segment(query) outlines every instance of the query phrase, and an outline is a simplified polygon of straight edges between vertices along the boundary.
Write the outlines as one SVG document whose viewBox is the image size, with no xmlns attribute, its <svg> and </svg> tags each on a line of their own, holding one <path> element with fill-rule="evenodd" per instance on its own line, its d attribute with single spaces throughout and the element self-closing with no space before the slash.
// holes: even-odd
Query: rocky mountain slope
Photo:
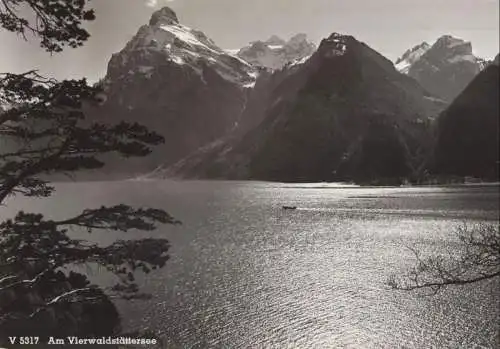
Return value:
<svg viewBox="0 0 500 349">
<path fill-rule="evenodd" d="M 423 159 L 422 140 L 427 136 L 429 118 L 444 109 L 444 103 L 430 94 L 413 79 L 398 72 L 390 61 L 363 43 L 350 36 L 335 33 L 322 42 L 317 52 L 308 59 L 288 65 L 274 76 L 274 84 L 264 106 L 260 107 L 263 114 L 262 122 L 248 132 L 223 139 L 209 145 L 163 172 L 165 176 L 253 179 L 289 181 L 324 181 L 346 179 L 369 181 L 379 178 L 394 178 L 406 176 L 415 171 Z"/>
<path fill-rule="evenodd" d="M 439 117 L 437 128 L 437 140 L 434 155 L 434 171 L 440 174 L 462 176 L 469 176 L 499 180 L 499 154 L 498 150 L 499 138 L 499 67 L 497 54 L 496 60 L 480 73 Z"/>
<path fill-rule="evenodd" d="M 91 116 L 101 121 L 115 122 L 124 120 L 140 122 L 164 136 L 166 140 L 165 146 L 157 147 L 152 155 L 144 159 L 137 159 L 124 165 L 124 170 L 128 171 L 133 168 L 150 170 L 162 163 L 168 163 L 178 160 L 201 146 L 222 136 L 233 128 L 245 107 L 249 88 L 255 84 L 257 72 L 251 65 L 239 58 L 231 55 L 220 48 L 202 32 L 182 25 L 173 11 L 167 7 L 154 13 L 148 25 L 142 26 L 132 40 L 119 52 L 113 55 L 108 65 L 107 74 L 100 84 L 105 88 L 106 100 L 102 107 L 90 111 Z M 113 167 L 120 166 L 116 162 Z"/>
<path fill-rule="evenodd" d="M 402 73 L 407 74 L 411 66 L 419 60 L 432 46 L 426 42 L 424 42 L 418 45 L 417 45 L 411 49 L 407 50 L 400 58 L 396 60 L 395 65 L 396 69 Z"/>
<path fill-rule="evenodd" d="M 401 72 L 414 78 L 427 90 L 445 100 L 451 102 L 472 80 L 487 64 L 485 60 L 473 55 L 471 43 L 448 35 L 439 38 L 432 46 L 425 42 L 408 51 L 400 58 L 395 62 L 396 68 Z"/>
<path fill-rule="evenodd" d="M 289 63 L 300 60 L 313 54 L 316 49 L 316 45 L 310 41 L 308 39 L 306 34 L 298 34 L 286 41 L 276 36 L 273 36 L 265 41 L 257 41 L 253 42 L 248 46 L 240 49 L 236 55 L 253 65 L 259 67 L 271 69 L 280 69 Z"/>
</svg>

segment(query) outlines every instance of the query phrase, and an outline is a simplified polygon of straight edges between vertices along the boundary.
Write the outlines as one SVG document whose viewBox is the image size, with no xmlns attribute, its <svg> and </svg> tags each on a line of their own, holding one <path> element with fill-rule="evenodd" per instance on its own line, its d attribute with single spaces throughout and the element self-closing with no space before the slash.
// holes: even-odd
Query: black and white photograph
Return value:
<svg viewBox="0 0 500 349">
<path fill-rule="evenodd" d="M 272 349 L 500 349 L 500 221 L 499 98 L 500 0 L 0 0 L 0 349 L 35 348 Z"/>
</svg>

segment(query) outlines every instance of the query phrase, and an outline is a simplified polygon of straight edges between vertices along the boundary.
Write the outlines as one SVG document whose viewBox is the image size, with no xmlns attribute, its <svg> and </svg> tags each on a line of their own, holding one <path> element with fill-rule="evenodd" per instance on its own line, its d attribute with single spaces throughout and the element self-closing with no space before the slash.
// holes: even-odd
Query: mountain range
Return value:
<svg viewBox="0 0 500 349">
<path fill-rule="evenodd" d="M 148 24 L 142 26 L 122 50 L 111 57 L 106 75 L 99 84 L 103 87 L 106 97 L 102 107 L 88 109 L 89 117 L 101 121 L 137 121 L 164 135 L 167 142 L 146 158 L 126 162 L 110 159 L 109 171 L 137 175 L 153 171 L 154 175 L 197 178 L 261 179 L 283 181 L 321 181 L 350 180 L 373 183 L 380 179 L 420 177 L 431 162 L 436 170 L 442 153 L 435 148 L 443 138 L 435 138 L 436 134 L 444 135 L 449 123 L 440 120 L 454 120 L 454 98 L 474 101 L 476 97 L 462 97 L 482 94 L 469 92 L 469 85 L 493 64 L 473 55 L 471 43 L 446 35 L 441 37 L 433 44 L 422 43 L 407 51 L 394 63 L 351 35 L 333 33 L 317 46 L 301 33 L 287 40 L 274 36 L 264 41 L 256 41 L 238 50 L 224 50 L 202 32 L 182 25 L 175 12 L 166 6 L 153 14 Z"/>
<path fill-rule="evenodd" d="M 265 41 L 257 41 L 253 42 L 248 46 L 242 48 L 235 54 L 239 57 L 253 65 L 259 67 L 271 69 L 281 69 L 286 65 L 300 60 L 310 56 L 315 52 L 317 47 L 313 42 L 309 41 L 306 34 L 298 34 L 286 41 L 284 40 L 275 35 L 274 35 Z"/>
</svg>

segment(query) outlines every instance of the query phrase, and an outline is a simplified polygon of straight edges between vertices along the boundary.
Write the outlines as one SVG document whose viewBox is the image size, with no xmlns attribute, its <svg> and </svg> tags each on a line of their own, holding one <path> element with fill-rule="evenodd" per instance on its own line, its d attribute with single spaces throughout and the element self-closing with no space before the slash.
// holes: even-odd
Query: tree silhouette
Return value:
<svg viewBox="0 0 500 349">
<path fill-rule="evenodd" d="M 447 256 L 439 255 L 423 256 L 421 251 L 414 247 L 410 247 L 417 261 L 416 266 L 410 269 L 406 274 L 398 276 L 392 275 L 388 281 L 388 285 L 395 289 L 405 290 L 428 289 L 435 293 L 448 286 L 471 284 L 500 277 L 500 234 L 498 224 L 491 224 L 483 223 L 472 226 L 464 225 L 458 227 L 456 233 L 460 248 Z"/>
<path fill-rule="evenodd" d="M 140 269 L 144 272 L 163 267 L 168 258 L 169 243 L 165 240 L 153 239 L 118 241 L 108 246 L 102 246 L 70 237 L 67 233 L 70 228 L 87 229 L 89 233 L 98 230 L 153 230 L 158 223 L 169 224 L 180 223 L 164 211 L 152 208 L 134 208 L 123 205 L 87 209 L 77 216 L 58 221 L 48 219 L 40 214 L 20 212 L 13 218 L 0 223 L 0 344 L 5 343 L 7 336 L 25 335 L 109 335 L 119 330 L 119 316 L 109 297 L 141 297 L 133 272 Z M 56 191 L 47 178 L 56 173 L 72 174 L 76 171 L 101 168 L 104 164 L 100 159 L 104 153 L 117 153 L 125 157 L 146 156 L 151 152 L 150 147 L 164 142 L 162 137 L 140 125 L 122 122 L 116 126 L 90 122 L 82 110 L 83 103 L 99 103 L 100 90 L 87 84 L 86 79 L 58 81 L 40 76 L 35 70 L 22 74 L 0 73 L 0 169 L 0 205 L 4 205 L 9 197 L 17 195 L 32 197 L 49 197 Z M 30 36 L 39 41 L 41 46 L 50 53 L 59 52 L 66 47 L 75 48 L 81 46 L 89 37 L 89 33 L 82 27 L 83 23 L 94 19 L 94 11 L 87 8 L 88 0 L 0 0 L 0 24 L 4 29 L 17 33 L 26 39 Z M 100 266 L 116 276 L 117 284 L 105 289 L 91 283 L 84 273 L 75 271 L 75 267 L 88 264 Z"/>
</svg>

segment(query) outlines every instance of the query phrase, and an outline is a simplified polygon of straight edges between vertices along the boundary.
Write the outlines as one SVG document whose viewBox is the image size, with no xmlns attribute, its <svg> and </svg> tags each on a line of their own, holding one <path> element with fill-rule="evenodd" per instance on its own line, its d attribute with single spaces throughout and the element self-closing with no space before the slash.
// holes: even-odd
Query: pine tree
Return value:
<svg viewBox="0 0 500 349">
<path fill-rule="evenodd" d="M 107 230 L 126 231 L 133 229 L 153 230 L 158 223 L 169 224 L 179 223 L 165 211 L 152 208 L 134 208 L 122 204 L 117 206 L 87 209 L 77 216 L 58 221 L 48 219 L 40 214 L 20 212 L 13 218 L 0 223 L 0 344 L 7 342 L 7 336 L 25 335 L 110 335 L 119 330 L 119 317 L 110 297 L 141 297 L 133 272 L 139 270 L 146 272 L 164 266 L 168 258 L 169 241 L 154 239 L 118 241 L 106 247 L 72 238 L 67 234 L 69 228 L 76 227 L 90 232 Z M 21 74 L 4 73 L 0 75 L 0 168 L 0 205 L 4 205 L 9 197 L 18 195 L 47 198 L 56 190 L 48 179 L 55 174 L 72 174 L 77 171 L 102 168 L 102 154 L 117 153 L 125 157 L 146 156 L 151 152 L 150 147 L 164 142 L 162 137 L 140 125 L 122 122 L 116 126 L 90 122 L 82 109 L 83 103 L 99 103 L 100 89 L 87 84 L 86 79 L 58 81 L 41 76 L 35 70 Z M 17 33 L 23 38 L 35 38 L 43 49 L 52 54 L 83 45 L 90 35 L 81 25 L 94 19 L 94 11 L 88 8 L 88 0 L 0 0 L 0 25 L 6 30 Z M 118 281 L 113 287 L 105 289 L 91 283 L 85 273 L 68 271 L 68 267 L 91 264 L 99 266 L 114 274 Z"/>
</svg>

